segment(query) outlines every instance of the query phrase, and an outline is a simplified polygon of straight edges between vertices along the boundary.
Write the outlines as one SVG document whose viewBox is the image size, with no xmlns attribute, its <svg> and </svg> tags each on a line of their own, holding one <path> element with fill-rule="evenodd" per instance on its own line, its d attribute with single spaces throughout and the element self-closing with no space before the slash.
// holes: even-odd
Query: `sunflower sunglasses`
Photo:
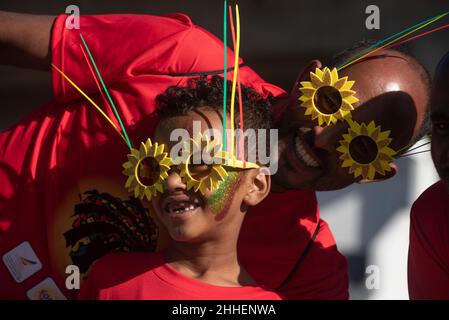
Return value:
<svg viewBox="0 0 449 320">
<path fill-rule="evenodd" d="M 299 89 L 301 96 L 297 99 L 301 102 L 300 106 L 305 108 L 304 114 L 317 121 L 319 126 L 327 126 L 335 124 L 339 121 L 344 121 L 349 125 L 346 133 L 342 135 L 343 139 L 339 141 L 340 145 L 336 150 L 341 154 L 342 168 L 348 168 L 349 172 L 356 178 L 360 176 L 364 179 L 373 180 L 376 174 L 383 175 L 392 170 L 389 165 L 393 160 L 397 152 L 388 146 L 391 144 L 390 131 L 384 131 L 372 121 L 368 124 L 355 122 L 352 117 L 353 104 L 360 100 L 356 97 L 356 92 L 351 89 L 356 81 L 351 81 L 346 77 L 339 77 L 337 69 L 326 67 L 322 69 L 316 68 L 315 72 L 310 72 L 310 81 L 302 81 Z"/>
<path fill-rule="evenodd" d="M 215 140 L 211 141 L 208 136 L 204 136 L 201 133 L 194 138 L 184 142 L 181 150 L 183 153 L 173 158 L 169 156 L 165 145 L 153 142 L 148 138 L 146 142 L 142 142 L 138 150 L 133 148 L 128 156 L 128 161 L 123 164 L 123 173 L 128 177 L 124 187 L 130 192 L 134 192 L 135 197 L 141 199 L 145 198 L 151 201 L 152 197 L 156 196 L 158 192 L 163 194 L 164 188 L 164 181 L 169 177 L 169 171 L 176 167 L 178 168 L 181 177 L 186 183 L 187 190 L 193 189 L 196 192 L 200 192 L 204 195 L 208 189 L 211 192 L 215 191 L 228 175 L 228 170 L 233 169 L 248 169 L 259 168 L 258 164 L 239 160 L 222 150 L 222 145 Z"/>
</svg>

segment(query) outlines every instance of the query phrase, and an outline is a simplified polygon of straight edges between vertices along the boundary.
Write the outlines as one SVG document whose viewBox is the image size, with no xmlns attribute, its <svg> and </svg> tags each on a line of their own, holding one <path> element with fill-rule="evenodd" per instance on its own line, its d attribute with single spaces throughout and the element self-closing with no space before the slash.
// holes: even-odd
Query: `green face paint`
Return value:
<svg viewBox="0 0 449 320">
<path fill-rule="evenodd" d="M 220 184 L 218 188 L 211 196 L 207 201 L 207 203 L 210 207 L 211 211 L 220 219 L 224 216 L 225 212 L 228 210 L 233 198 L 233 191 L 240 180 L 240 175 L 238 171 L 228 171 L 228 175 Z"/>
</svg>

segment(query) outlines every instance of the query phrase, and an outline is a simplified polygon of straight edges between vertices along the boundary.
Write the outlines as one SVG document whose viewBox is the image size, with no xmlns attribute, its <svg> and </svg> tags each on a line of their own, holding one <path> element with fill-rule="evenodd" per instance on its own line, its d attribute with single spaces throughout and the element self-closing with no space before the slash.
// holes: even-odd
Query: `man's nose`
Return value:
<svg viewBox="0 0 449 320">
<path fill-rule="evenodd" d="M 336 141 L 340 140 L 343 132 L 342 133 L 343 128 L 341 124 L 337 123 L 338 124 L 328 126 L 326 127 L 316 126 L 313 128 L 315 136 L 314 142 L 314 146 L 317 148 L 323 149 L 330 152 L 334 151 L 336 147 Z"/>
<path fill-rule="evenodd" d="M 314 145 L 316 148 L 325 149 L 327 144 L 327 139 L 326 135 L 323 134 L 324 128 L 320 126 L 314 126 L 313 130 L 314 132 Z"/>
<path fill-rule="evenodd" d="M 165 181 L 164 182 L 164 187 L 167 192 L 174 192 L 180 190 L 186 190 L 186 185 L 181 178 L 181 177 L 178 170 L 174 170 L 172 169 L 169 173 L 169 175 Z"/>
</svg>

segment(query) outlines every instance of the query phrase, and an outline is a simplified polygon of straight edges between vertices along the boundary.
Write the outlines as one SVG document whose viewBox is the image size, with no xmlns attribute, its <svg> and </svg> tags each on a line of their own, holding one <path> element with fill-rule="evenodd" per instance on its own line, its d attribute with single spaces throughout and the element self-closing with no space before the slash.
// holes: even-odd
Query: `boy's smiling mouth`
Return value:
<svg viewBox="0 0 449 320">
<path fill-rule="evenodd" d="M 178 192 L 165 195 L 164 196 L 161 201 L 161 207 L 164 214 L 171 218 L 176 219 L 183 219 L 188 217 L 198 211 L 197 209 L 201 207 L 204 203 L 201 198 L 195 195 L 189 195 L 182 192 Z"/>
</svg>

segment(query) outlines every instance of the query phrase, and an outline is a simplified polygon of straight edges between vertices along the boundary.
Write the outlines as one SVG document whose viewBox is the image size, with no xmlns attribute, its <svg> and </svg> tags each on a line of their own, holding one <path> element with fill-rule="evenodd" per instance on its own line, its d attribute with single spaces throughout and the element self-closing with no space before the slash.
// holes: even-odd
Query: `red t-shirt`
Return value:
<svg viewBox="0 0 449 320">
<path fill-rule="evenodd" d="M 97 262 L 90 273 L 88 280 L 84 282 L 77 299 L 120 300 L 280 300 L 279 296 L 275 293 L 258 286 L 229 287 L 213 285 L 192 279 L 178 272 L 163 260 L 163 253 L 124 253 L 108 255 L 102 258 Z"/>
<path fill-rule="evenodd" d="M 408 283 L 409 295 L 411 299 L 449 299 L 449 196 L 441 180 L 427 189 L 415 202 L 411 210 L 410 241 L 408 263 Z"/>
<path fill-rule="evenodd" d="M 314 192 L 300 191 L 290 191 L 281 193 L 270 193 L 264 201 L 256 207 L 251 208 L 246 216 L 241 229 L 238 247 L 240 261 L 257 282 L 263 284 L 280 294 L 283 299 L 337 299 L 341 300 L 349 298 L 347 260 L 338 250 L 335 241 L 327 223 L 320 218 L 319 209 Z"/>
<path fill-rule="evenodd" d="M 125 176 L 121 173 L 128 149 L 118 135 L 90 104 L 57 73 L 53 71 L 54 100 L 40 107 L 15 125 L 0 133 L 0 243 L 0 256 L 10 251 L 9 265 L 0 262 L 0 298 L 26 298 L 26 292 L 50 276 L 66 297 L 71 298 L 76 293 L 65 288 L 66 266 L 75 264 L 85 269 L 96 259 L 108 252 L 108 247 L 116 238 L 116 233 L 145 235 L 147 221 L 136 220 L 136 203 L 126 203 L 127 216 L 113 209 L 125 206 L 114 197 L 126 200 L 129 196 L 124 187 Z M 176 14 L 165 17 L 138 15 L 111 15 L 81 16 L 81 30 L 65 29 L 65 16 L 59 16 L 55 21 L 52 32 L 52 62 L 59 67 L 96 101 L 100 106 L 104 106 L 80 49 L 80 30 L 87 42 L 120 113 L 133 145 L 137 145 L 151 135 L 155 125 L 155 97 L 171 85 L 186 85 L 189 79 L 198 76 L 184 74 L 207 72 L 222 69 L 223 43 L 205 30 L 193 24 L 186 15 Z M 295 265 L 320 221 L 314 193 L 297 191 L 279 195 L 271 194 L 260 207 L 252 212 L 242 230 L 241 250 L 247 262 L 245 267 L 257 276 L 259 283 L 266 283 L 276 288 Z M 339 295 L 327 290 L 328 281 L 319 281 L 335 271 L 334 262 L 342 260 L 328 227 L 321 227 L 314 243 L 319 248 L 323 242 L 333 255 L 323 255 L 319 249 L 314 256 L 320 262 L 316 268 L 306 269 L 313 247 L 309 252 L 298 276 L 288 283 L 294 288 L 291 298 L 344 298 L 347 294 L 347 279 L 338 275 L 345 288 Z M 264 81 L 249 66 L 240 67 L 240 76 L 243 84 L 251 86 L 261 94 L 277 96 L 285 94 L 283 90 Z M 107 233 L 111 238 L 100 238 L 97 232 L 100 225 L 104 229 L 117 228 Z M 233 53 L 228 49 L 229 67 L 232 67 Z M 97 189 L 99 194 L 91 193 L 87 197 L 84 192 Z M 113 119 L 113 112 L 104 107 L 105 112 Z M 260 264 L 260 258 L 265 255 L 271 257 Z M 316 287 L 320 282 L 323 290 L 307 289 Z M 309 279 L 309 272 L 321 274 Z M 31 264 L 24 263 L 21 257 L 30 260 Z M 25 248 L 20 246 L 26 240 Z"/>
</svg>

